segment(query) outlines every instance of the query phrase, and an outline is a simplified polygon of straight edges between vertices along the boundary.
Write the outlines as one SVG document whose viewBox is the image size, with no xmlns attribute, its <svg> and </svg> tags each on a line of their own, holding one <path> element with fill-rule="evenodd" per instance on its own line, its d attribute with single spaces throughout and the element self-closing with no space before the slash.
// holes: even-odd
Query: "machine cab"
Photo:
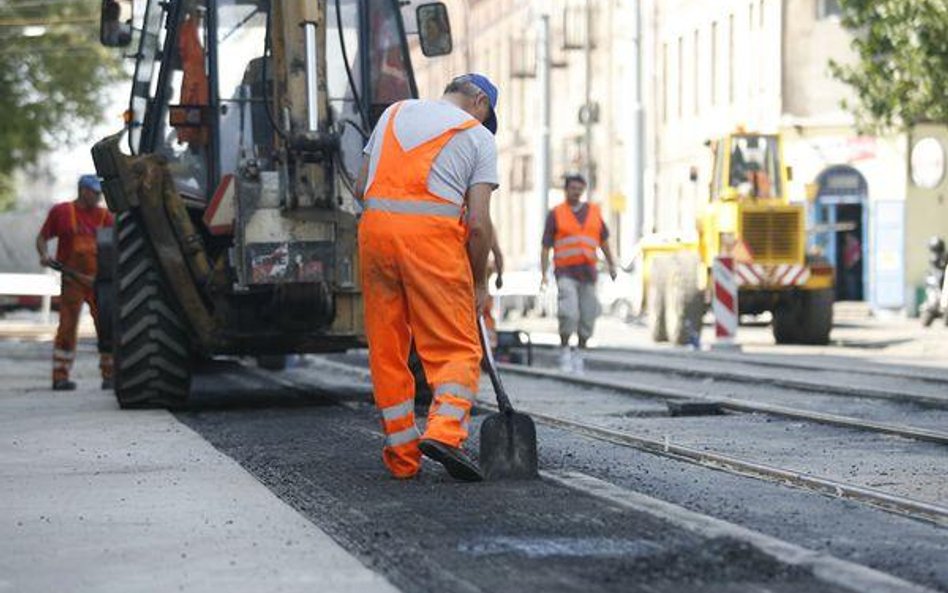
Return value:
<svg viewBox="0 0 948 593">
<path fill-rule="evenodd" d="M 782 163 L 782 148 L 778 135 L 757 134 L 740 131 L 714 143 L 714 173 L 711 191 L 712 199 L 734 200 L 746 198 L 756 200 L 784 200 L 787 172 Z"/>
<path fill-rule="evenodd" d="M 325 101 L 329 111 L 327 135 L 338 149 L 337 170 L 349 182 L 357 173 L 364 142 L 380 114 L 395 101 L 418 96 L 409 55 L 409 36 L 418 33 L 424 56 L 441 55 L 451 51 L 450 27 L 443 4 L 401 2 L 397 0 L 325 0 L 321 2 L 275 2 L 268 0 L 145 0 L 142 14 L 132 16 L 133 1 L 103 0 L 101 41 L 107 46 L 137 45 L 134 80 L 127 117 L 128 147 L 132 154 L 158 153 L 165 157 L 179 192 L 193 204 L 209 201 L 224 176 L 232 173 L 247 159 L 257 160 L 265 167 L 279 157 L 279 142 L 291 126 L 285 107 L 274 103 L 274 80 L 282 58 L 279 51 L 274 51 L 271 27 L 275 11 L 289 12 L 293 5 L 320 5 L 325 23 L 318 48 L 325 48 Z"/>
</svg>

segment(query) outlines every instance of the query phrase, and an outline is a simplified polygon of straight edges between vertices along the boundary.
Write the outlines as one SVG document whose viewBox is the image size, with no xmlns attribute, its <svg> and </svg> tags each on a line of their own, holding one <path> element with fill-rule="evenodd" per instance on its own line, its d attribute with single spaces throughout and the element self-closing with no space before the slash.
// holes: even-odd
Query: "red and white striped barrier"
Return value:
<svg viewBox="0 0 948 593">
<path fill-rule="evenodd" d="M 712 347 L 733 349 L 739 347 L 735 342 L 738 325 L 738 285 L 735 272 L 735 263 L 733 257 L 716 257 L 713 263 L 712 271 L 713 291 L 712 306 L 715 322 L 715 330 L 716 340 Z"/>
<path fill-rule="evenodd" d="M 810 279 L 810 271 L 807 266 L 799 264 L 779 264 L 767 265 L 751 263 L 735 262 L 736 280 L 738 286 L 802 286 Z"/>
</svg>

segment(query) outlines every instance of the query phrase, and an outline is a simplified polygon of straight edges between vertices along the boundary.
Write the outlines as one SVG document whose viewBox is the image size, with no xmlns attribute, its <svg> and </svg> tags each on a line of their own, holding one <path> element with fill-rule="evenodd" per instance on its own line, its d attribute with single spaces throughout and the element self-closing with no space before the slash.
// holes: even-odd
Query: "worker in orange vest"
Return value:
<svg viewBox="0 0 948 593">
<path fill-rule="evenodd" d="M 359 248 L 366 331 L 374 393 L 386 437 L 382 453 L 383 462 L 395 478 L 410 478 L 418 474 L 422 454 L 442 464 L 453 478 L 468 481 L 482 480 L 482 472 L 462 447 L 468 435 L 471 410 L 478 389 L 481 353 L 475 316 L 487 300 L 487 261 L 494 237 L 489 208 L 491 192 L 498 186 L 497 155 L 495 142 L 497 89 L 485 76 L 470 73 L 450 81 L 441 100 L 405 100 L 391 106 L 383 113 L 367 145 L 356 192 L 364 207 L 359 229 Z M 434 395 L 423 435 L 416 426 L 414 414 L 414 380 L 407 364 L 412 337 Z"/>
<path fill-rule="evenodd" d="M 180 94 L 180 104 L 191 106 L 206 106 L 209 102 L 209 82 L 205 67 L 205 52 L 200 39 L 200 32 L 202 28 L 202 14 L 203 8 L 193 4 L 179 28 L 178 41 L 178 50 L 183 72 Z M 209 133 L 208 126 L 203 125 L 198 127 L 181 126 L 177 130 L 178 142 L 188 143 L 193 150 L 207 145 Z"/>
<path fill-rule="evenodd" d="M 549 255 L 552 249 L 557 289 L 558 322 L 561 345 L 559 360 L 560 370 L 565 372 L 584 373 L 584 363 L 581 351 L 586 348 L 600 310 L 596 289 L 598 256 L 597 248 L 603 251 L 610 276 L 615 281 L 617 273 L 610 247 L 607 242 L 609 234 L 598 205 L 580 201 L 587 187 L 585 178 L 580 175 L 568 175 L 564 182 L 565 201 L 551 211 L 547 217 L 542 243 L 541 266 L 543 288 L 548 284 Z M 578 335 L 579 353 L 569 345 L 573 333 Z"/>
<path fill-rule="evenodd" d="M 77 199 L 54 206 L 50 211 L 36 239 L 36 247 L 42 265 L 47 266 L 51 263 L 47 248 L 48 240 L 58 238 L 56 259 L 64 268 L 62 279 L 59 310 L 59 324 L 54 343 L 53 358 L 52 386 L 54 390 L 75 390 L 76 384 L 68 378 L 75 358 L 79 317 L 83 303 L 88 303 L 94 322 L 98 325 L 98 312 L 94 297 L 92 282 L 95 278 L 97 267 L 96 229 L 113 226 L 113 219 L 108 210 L 99 206 L 101 198 L 101 185 L 96 175 L 84 175 L 79 179 Z M 103 389 L 112 389 L 112 353 L 100 352 L 100 367 Z"/>
</svg>

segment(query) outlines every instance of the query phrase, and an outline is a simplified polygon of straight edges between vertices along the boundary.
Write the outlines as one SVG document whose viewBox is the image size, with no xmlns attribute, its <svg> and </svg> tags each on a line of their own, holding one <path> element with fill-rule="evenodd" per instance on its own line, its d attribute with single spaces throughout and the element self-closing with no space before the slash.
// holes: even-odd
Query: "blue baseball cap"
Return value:
<svg viewBox="0 0 948 593">
<path fill-rule="evenodd" d="M 497 126 L 497 120 L 495 111 L 499 94 L 497 87 L 485 76 L 477 73 L 469 73 L 459 77 L 455 80 L 470 82 L 479 88 L 488 98 L 491 109 L 490 114 L 483 124 L 492 134 L 496 134 Z"/>
<path fill-rule="evenodd" d="M 97 193 L 102 193 L 101 184 L 98 177 L 92 173 L 80 176 L 78 185 L 80 189 L 85 188 L 93 190 Z"/>
</svg>

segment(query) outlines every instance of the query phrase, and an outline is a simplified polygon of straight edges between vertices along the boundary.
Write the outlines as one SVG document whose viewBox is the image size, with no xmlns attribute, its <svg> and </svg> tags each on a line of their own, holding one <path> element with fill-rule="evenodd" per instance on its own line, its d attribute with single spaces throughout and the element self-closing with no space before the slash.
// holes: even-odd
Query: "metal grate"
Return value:
<svg viewBox="0 0 948 593">
<path fill-rule="evenodd" d="M 794 262 L 798 260 L 800 247 L 802 218 L 802 212 L 797 210 L 791 211 L 743 211 L 742 216 L 742 238 L 752 253 L 755 263 Z"/>
</svg>

